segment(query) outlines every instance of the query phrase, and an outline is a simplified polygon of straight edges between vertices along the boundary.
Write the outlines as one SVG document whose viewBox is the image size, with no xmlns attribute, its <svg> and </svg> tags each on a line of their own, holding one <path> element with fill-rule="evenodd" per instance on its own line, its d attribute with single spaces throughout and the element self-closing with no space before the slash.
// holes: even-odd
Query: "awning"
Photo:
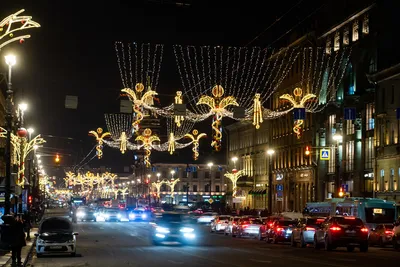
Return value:
<svg viewBox="0 0 400 267">
<path fill-rule="evenodd" d="M 248 194 L 251 195 L 262 195 L 266 194 L 266 189 L 253 189 L 251 190 L 250 190 Z"/>
</svg>

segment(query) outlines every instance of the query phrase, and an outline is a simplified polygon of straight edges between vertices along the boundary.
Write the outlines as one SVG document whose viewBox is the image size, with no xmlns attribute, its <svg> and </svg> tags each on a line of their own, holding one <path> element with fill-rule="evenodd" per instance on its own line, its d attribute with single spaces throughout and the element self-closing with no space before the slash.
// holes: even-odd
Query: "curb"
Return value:
<svg viewBox="0 0 400 267">
<path fill-rule="evenodd" d="M 24 267 L 26 267 L 28 263 L 32 256 L 33 251 L 36 245 L 36 241 L 37 237 L 35 237 L 32 242 L 31 248 L 29 250 L 27 256 L 26 256 L 22 265 Z"/>
</svg>

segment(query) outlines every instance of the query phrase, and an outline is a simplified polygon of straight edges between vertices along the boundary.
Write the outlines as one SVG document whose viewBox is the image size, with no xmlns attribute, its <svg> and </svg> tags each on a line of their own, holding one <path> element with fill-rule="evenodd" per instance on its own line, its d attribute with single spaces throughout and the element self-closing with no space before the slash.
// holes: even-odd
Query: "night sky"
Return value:
<svg viewBox="0 0 400 267">
<path fill-rule="evenodd" d="M 48 137 L 47 152 L 64 154 L 63 167 L 79 163 L 94 145 L 94 138 L 88 136 L 87 132 L 100 126 L 105 128 L 104 113 L 119 112 L 119 94 L 122 87 L 114 46 L 114 41 L 159 43 L 165 45 L 165 53 L 158 90 L 159 94 L 172 94 L 181 87 L 172 48 L 174 44 L 247 46 L 246 45 L 266 47 L 295 26 L 322 5 L 321 1 L 239 1 L 236 5 L 225 1 L 191 1 L 192 5 L 188 7 L 178 7 L 165 1 L 131 1 L 127 4 L 118 4 L 118 1 L 43 1 L 8 1 L 1 5 L 0 16 L 2 18 L 22 8 L 26 9 L 24 14 L 33 16 L 33 19 L 43 26 L 39 29 L 30 29 L 31 38 L 22 45 L 16 44 L 8 46 L 0 52 L 1 57 L 12 51 L 19 57 L 13 73 L 14 87 L 19 98 L 25 100 L 30 107 L 26 115 L 27 126 L 34 126 L 36 133 L 55 136 Z M 120 152 L 106 147 L 103 160 L 92 160 L 93 166 L 105 165 L 117 168 L 130 165 L 132 161 L 132 154 L 121 155 Z M 66 94 L 79 96 L 78 110 L 65 109 L 64 104 Z M 210 154 L 209 138 L 204 144 L 204 160 L 208 160 L 215 156 Z M 278 18 L 289 10 L 294 4 L 298 4 L 293 10 L 273 26 L 260 35 L 266 29 Z M 167 106 L 173 100 L 161 97 L 161 106 Z M 185 152 L 181 152 L 182 161 L 192 154 L 189 148 Z M 211 137 L 210 119 L 205 122 L 207 133 Z M 169 156 L 166 151 L 162 156 L 154 156 L 160 161 Z M 51 156 L 46 165 L 50 165 L 48 171 L 51 175 Z M 5 71 L 6 67 L 4 63 L 0 70 Z"/>
</svg>

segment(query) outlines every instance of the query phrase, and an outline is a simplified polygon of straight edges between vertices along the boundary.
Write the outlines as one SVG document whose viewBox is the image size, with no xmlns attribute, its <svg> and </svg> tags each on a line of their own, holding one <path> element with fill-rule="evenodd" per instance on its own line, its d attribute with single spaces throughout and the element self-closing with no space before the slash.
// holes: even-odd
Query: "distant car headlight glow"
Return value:
<svg viewBox="0 0 400 267">
<path fill-rule="evenodd" d="M 289 229 L 285 232 L 289 234 L 293 232 L 291 231 L 293 230 Z"/>
<path fill-rule="evenodd" d="M 117 218 L 121 218 L 122 217 L 121 214 L 117 214 Z"/>
<path fill-rule="evenodd" d="M 135 214 L 134 213 L 130 213 L 129 216 L 130 219 L 135 219 Z"/>
<path fill-rule="evenodd" d="M 195 230 L 193 228 L 185 227 L 184 227 L 180 229 L 180 232 L 185 233 L 191 233 Z"/>
<path fill-rule="evenodd" d="M 78 212 L 77 215 L 77 217 L 84 217 L 86 214 L 83 212 Z"/>
<path fill-rule="evenodd" d="M 147 215 L 146 214 L 142 214 L 141 217 L 142 219 L 146 219 L 147 217 Z"/>
<path fill-rule="evenodd" d="M 169 233 L 170 232 L 168 228 L 161 227 L 157 227 L 156 230 L 156 232 L 161 233 Z"/>
</svg>

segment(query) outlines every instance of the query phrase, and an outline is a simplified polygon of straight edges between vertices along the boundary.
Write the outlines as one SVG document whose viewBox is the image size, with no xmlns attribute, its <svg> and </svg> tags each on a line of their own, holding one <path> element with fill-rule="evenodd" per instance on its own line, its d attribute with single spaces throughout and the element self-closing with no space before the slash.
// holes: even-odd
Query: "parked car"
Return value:
<svg viewBox="0 0 400 267">
<path fill-rule="evenodd" d="M 370 230 L 369 243 L 371 245 L 379 245 L 380 247 L 384 247 L 389 244 L 392 244 L 393 234 L 393 224 L 379 224 L 381 225 L 377 225 L 375 229 Z"/>
<path fill-rule="evenodd" d="M 307 244 L 312 244 L 314 243 L 314 239 L 315 231 L 320 228 L 321 224 L 325 222 L 326 221 L 326 217 L 310 217 L 308 218 L 300 219 L 297 225 L 292 229 L 291 244 L 292 246 L 296 246 L 299 243 L 301 247 L 306 247 Z"/>
<path fill-rule="evenodd" d="M 72 256 L 76 256 L 76 237 L 79 233 L 73 232 L 73 225 L 68 219 L 59 217 L 51 217 L 44 220 L 41 224 L 38 231 L 35 235 L 37 237 L 36 246 L 36 251 L 37 257 L 47 254 L 69 254 Z"/>
</svg>

